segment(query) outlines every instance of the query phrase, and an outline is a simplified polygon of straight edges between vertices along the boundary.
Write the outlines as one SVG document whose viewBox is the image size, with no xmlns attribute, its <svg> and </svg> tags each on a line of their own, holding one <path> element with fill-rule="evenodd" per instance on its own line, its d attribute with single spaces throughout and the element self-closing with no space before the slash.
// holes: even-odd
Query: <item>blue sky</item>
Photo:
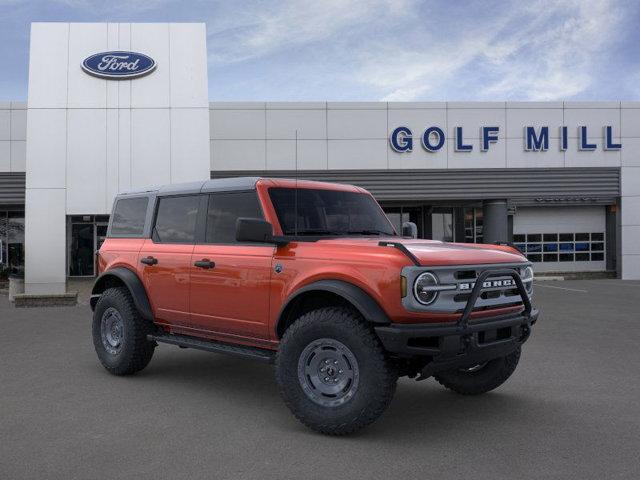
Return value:
<svg viewBox="0 0 640 480">
<path fill-rule="evenodd" d="M 221 101 L 388 100 L 640 100 L 640 1 L 591 0 L 469 1 L 357 0 L 281 1 L 75 0 L 0 0 L 0 99 L 25 100 L 27 95 L 29 25 L 31 21 L 205 21 L 208 29 L 209 99 Z"/>
</svg>

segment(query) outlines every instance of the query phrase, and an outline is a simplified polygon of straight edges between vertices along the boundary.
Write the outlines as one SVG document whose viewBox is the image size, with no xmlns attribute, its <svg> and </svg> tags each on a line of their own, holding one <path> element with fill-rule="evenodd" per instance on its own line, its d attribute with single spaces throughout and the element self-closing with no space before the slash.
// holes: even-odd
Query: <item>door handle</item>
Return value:
<svg viewBox="0 0 640 480">
<path fill-rule="evenodd" d="M 152 266 L 152 265 L 156 265 L 158 263 L 158 259 L 152 256 L 147 256 L 149 257 L 142 258 L 140 261 L 141 263 Z"/>
<path fill-rule="evenodd" d="M 198 261 L 194 262 L 194 266 L 205 269 L 210 269 L 215 267 L 215 262 L 211 261 L 207 259 L 205 259 Z"/>
</svg>

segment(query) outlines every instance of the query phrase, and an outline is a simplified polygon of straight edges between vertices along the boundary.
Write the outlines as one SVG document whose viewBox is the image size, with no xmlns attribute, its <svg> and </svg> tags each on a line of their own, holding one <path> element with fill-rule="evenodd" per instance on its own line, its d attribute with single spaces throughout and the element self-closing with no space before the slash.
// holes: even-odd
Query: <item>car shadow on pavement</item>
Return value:
<svg viewBox="0 0 640 480">
<path fill-rule="evenodd" d="M 535 399 L 517 392 L 507 384 L 493 392 L 479 396 L 462 396 L 446 390 L 432 379 L 419 382 L 404 378 L 399 380 L 396 394 L 387 412 L 373 425 L 349 438 L 369 438 L 395 442 L 428 434 L 440 439 L 453 438 L 470 431 L 481 442 L 484 431 L 502 427 L 506 430 L 519 430 L 531 423 L 532 416 L 546 417 L 545 422 L 555 422 L 549 415 L 556 415 L 541 407 Z M 156 356 L 145 370 L 131 379 L 154 384 L 156 388 L 168 391 L 181 390 L 203 396 L 209 400 L 202 404 L 203 411 L 198 414 L 206 415 L 212 403 L 223 409 L 225 402 L 235 408 L 246 409 L 247 415 L 261 411 L 266 423 L 272 424 L 274 429 L 289 432 L 313 433 L 297 422 L 283 403 L 278 391 L 272 366 L 222 355 L 163 347 L 161 354 Z"/>
</svg>

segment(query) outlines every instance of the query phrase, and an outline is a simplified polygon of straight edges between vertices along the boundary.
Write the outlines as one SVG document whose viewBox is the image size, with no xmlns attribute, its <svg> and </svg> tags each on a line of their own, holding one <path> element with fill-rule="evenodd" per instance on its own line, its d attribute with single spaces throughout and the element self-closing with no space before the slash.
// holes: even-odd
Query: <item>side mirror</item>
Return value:
<svg viewBox="0 0 640 480">
<path fill-rule="evenodd" d="M 411 222 L 404 222 L 402 225 L 402 236 L 404 237 L 417 238 L 418 232 L 417 226 L 415 223 Z"/>
<path fill-rule="evenodd" d="M 236 240 L 240 242 L 249 242 L 274 243 L 272 225 L 268 222 L 262 219 L 254 218 L 249 218 L 239 217 L 236 221 Z"/>
</svg>

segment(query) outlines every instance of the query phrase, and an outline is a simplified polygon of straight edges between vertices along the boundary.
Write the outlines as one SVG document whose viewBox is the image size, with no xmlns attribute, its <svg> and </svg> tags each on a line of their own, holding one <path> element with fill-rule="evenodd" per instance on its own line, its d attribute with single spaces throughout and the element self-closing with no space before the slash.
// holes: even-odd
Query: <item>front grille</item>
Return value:
<svg viewBox="0 0 640 480">
<path fill-rule="evenodd" d="M 417 277 L 426 271 L 432 272 L 438 279 L 438 286 L 447 286 L 451 288 L 438 291 L 437 299 L 428 305 L 422 305 L 409 294 L 402 301 L 409 310 L 449 313 L 457 313 L 463 311 L 470 297 L 476 280 L 481 273 L 486 270 L 511 268 L 521 275 L 529 264 L 525 263 L 518 264 L 498 264 L 473 266 L 441 267 L 405 267 L 402 274 L 407 277 L 408 285 L 413 285 Z M 522 304 L 514 278 L 507 276 L 488 277 L 473 310 L 475 311 L 507 307 Z"/>
</svg>

